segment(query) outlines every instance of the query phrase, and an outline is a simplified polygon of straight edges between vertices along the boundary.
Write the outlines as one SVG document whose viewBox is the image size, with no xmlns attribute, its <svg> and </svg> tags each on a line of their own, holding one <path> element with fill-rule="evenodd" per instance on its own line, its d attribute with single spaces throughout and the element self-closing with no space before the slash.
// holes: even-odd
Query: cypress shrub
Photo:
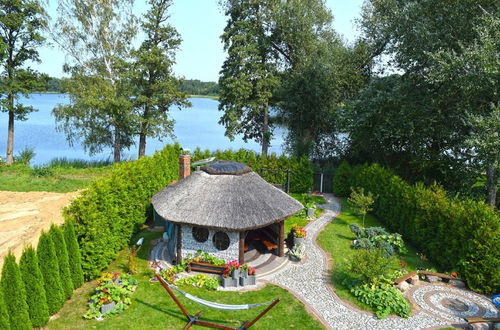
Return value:
<svg viewBox="0 0 500 330">
<path fill-rule="evenodd" d="M 342 197 L 346 197 L 350 195 L 351 189 L 350 181 L 351 181 L 352 170 L 350 165 L 346 161 L 340 162 L 340 164 L 335 173 L 333 180 L 333 193 L 337 196 Z"/>
<path fill-rule="evenodd" d="M 79 248 L 75 232 L 74 225 L 72 221 L 67 221 L 63 227 L 65 240 L 68 251 L 68 255 L 71 277 L 73 284 L 74 288 L 79 288 L 84 283 L 83 273 L 81 265 L 81 257 Z"/>
<path fill-rule="evenodd" d="M 5 303 L 3 296 L 3 291 L 0 287 L 0 329 L 9 330 L 10 330 L 9 318 Z"/>
<path fill-rule="evenodd" d="M 363 188 L 377 196 L 373 210 L 379 219 L 384 222 L 391 231 L 396 231 L 402 234 L 406 240 L 412 243 L 438 266 L 444 270 L 458 270 L 459 274 L 466 280 L 469 287 L 474 290 L 486 293 L 496 293 L 500 288 L 500 250 L 497 245 L 500 240 L 500 218 L 494 210 L 483 202 L 448 198 L 446 191 L 436 184 L 427 187 L 420 183 L 413 185 L 407 183 L 399 177 L 377 164 L 359 166 L 353 167 L 349 182 L 350 186 Z"/>
<path fill-rule="evenodd" d="M 41 271 L 44 282 L 44 286 L 46 295 L 49 314 L 52 315 L 58 312 L 64 303 L 64 294 L 61 282 L 58 260 L 52 240 L 48 233 L 44 233 L 40 236 L 37 251 L 39 267 Z"/>
<path fill-rule="evenodd" d="M 20 330 L 24 329 L 29 330 L 32 328 L 28 311 L 28 305 L 26 301 L 26 293 L 19 268 L 11 251 L 9 251 L 8 255 L 5 257 L 2 272 L 2 276 L 1 285 L 9 319 L 10 328 L 13 329 Z"/>
<path fill-rule="evenodd" d="M 29 310 L 29 314 L 32 326 L 35 327 L 41 327 L 47 324 L 49 319 L 49 315 L 45 291 L 43 284 L 43 278 L 38 263 L 38 259 L 35 251 L 33 247 L 29 246 L 24 249 L 24 250 L 19 263 L 22 279 L 26 290 L 26 297 Z"/>
<path fill-rule="evenodd" d="M 50 229 L 49 234 L 53 242 L 57 257 L 59 268 L 61 283 L 63 290 L 65 298 L 67 299 L 71 298 L 73 290 L 74 289 L 71 275 L 67 248 L 62 230 L 58 226 L 52 225 Z"/>
</svg>

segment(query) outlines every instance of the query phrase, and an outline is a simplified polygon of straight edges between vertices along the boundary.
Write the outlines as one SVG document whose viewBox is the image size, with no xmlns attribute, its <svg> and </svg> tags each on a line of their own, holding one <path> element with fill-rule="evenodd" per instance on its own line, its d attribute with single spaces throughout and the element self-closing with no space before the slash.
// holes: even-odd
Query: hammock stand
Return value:
<svg viewBox="0 0 500 330">
<path fill-rule="evenodd" d="M 198 325 L 216 329 L 231 330 L 242 330 L 250 328 L 253 325 L 268 312 L 278 303 L 281 302 L 279 298 L 275 299 L 272 303 L 256 317 L 251 321 L 245 321 L 242 326 L 238 328 L 230 327 L 220 324 L 199 320 L 200 316 L 202 315 L 202 311 L 200 311 L 194 315 L 190 314 L 174 294 L 171 288 L 159 274 L 155 274 L 156 277 L 179 308 L 183 314 L 187 319 L 188 322 L 183 329 L 185 330 L 189 329 L 193 325 Z M 247 309 L 261 305 L 262 304 L 256 305 L 248 305 Z"/>
</svg>

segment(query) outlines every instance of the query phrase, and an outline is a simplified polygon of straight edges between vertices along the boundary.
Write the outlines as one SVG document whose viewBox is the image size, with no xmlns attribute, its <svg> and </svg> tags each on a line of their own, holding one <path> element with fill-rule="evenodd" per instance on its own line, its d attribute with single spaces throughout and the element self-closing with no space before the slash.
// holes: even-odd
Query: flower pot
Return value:
<svg viewBox="0 0 500 330">
<path fill-rule="evenodd" d="M 294 245 L 304 244 L 302 243 L 304 243 L 304 239 L 303 237 L 301 238 L 294 237 L 293 239 Z"/>
<path fill-rule="evenodd" d="M 237 280 L 236 280 L 231 277 L 225 278 L 227 277 L 222 277 L 221 285 L 225 288 L 232 287 L 236 287 L 237 285 Z"/>
<path fill-rule="evenodd" d="M 256 275 L 248 275 L 248 283 L 249 281 L 248 285 L 256 285 Z"/>
<path fill-rule="evenodd" d="M 254 275 L 249 275 L 246 277 L 241 277 L 239 278 L 239 282 L 240 286 L 256 285 L 256 276 Z"/>
<path fill-rule="evenodd" d="M 233 279 L 238 279 L 240 275 L 240 269 L 234 269 L 233 271 L 232 269 L 231 275 Z"/>
<path fill-rule="evenodd" d="M 248 276 L 248 269 L 247 269 L 240 271 L 240 277 L 247 278 Z"/>
<path fill-rule="evenodd" d="M 115 305 L 115 302 L 113 301 L 110 303 L 106 304 L 102 304 L 101 307 L 101 314 L 104 314 L 114 309 Z"/>
<path fill-rule="evenodd" d="M 314 217 L 314 213 L 315 209 L 313 208 L 308 208 L 307 211 L 307 217 Z"/>
</svg>

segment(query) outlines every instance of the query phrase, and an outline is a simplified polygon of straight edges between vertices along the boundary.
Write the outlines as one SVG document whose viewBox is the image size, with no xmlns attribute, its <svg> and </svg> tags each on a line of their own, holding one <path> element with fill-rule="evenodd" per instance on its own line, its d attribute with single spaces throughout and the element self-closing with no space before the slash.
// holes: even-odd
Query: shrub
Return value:
<svg viewBox="0 0 500 330">
<path fill-rule="evenodd" d="M 45 290 L 43 286 L 43 278 L 38 263 L 38 259 L 35 251 L 33 247 L 29 246 L 24 249 L 19 264 L 22 278 L 26 291 L 27 304 L 28 304 L 31 323 L 33 327 L 41 327 L 47 324 L 49 319 L 49 315 Z"/>
<path fill-rule="evenodd" d="M 44 177 L 50 177 L 54 175 L 54 171 L 50 168 L 45 166 L 41 166 L 35 165 L 32 170 L 31 175 L 37 178 Z"/>
<path fill-rule="evenodd" d="M 65 240 L 68 251 L 68 257 L 70 269 L 71 278 L 73 283 L 73 288 L 78 288 L 84 283 L 83 273 L 81 265 L 81 257 L 79 248 L 75 233 L 73 221 L 66 221 L 63 227 Z"/>
<path fill-rule="evenodd" d="M 46 295 L 49 314 L 52 315 L 58 312 L 63 305 L 64 301 L 64 294 L 61 282 L 58 260 L 52 240 L 48 233 L 42 233 L 39 239 L 37 250 L 38 261 L 44 282 L 44 286 Z"/>
<path fill-rule="evenodd" d="M 364 188 L 355 189 L 353 187 L 351 194 L 348 200 L 351 204 L 355 214 L 362 216 L 363 226 L 364 228 L 365 218 L 366 214 L 372 210 L 372 206 L 374 202 L 373 194 L 369 191 L 366 195 L 364 192 Z"/>
<path fill-rule="evenodd" d="M 2 271 L 1 287 L 3 292 L 3 297 L 8 297 L 8 303 L 6 303 L 6 307 L 9 317 L 10 329 L 22 330 L 23 329 L 30 330 L 32 327 L 28 311 L 28 306 L 26 302 L 26 293 L 19 268 L 11 251 L 8 254 L 4 259 L 4 263 Z"/>
<path fill-rule="evenodd" d="M 351 189 L 351 176 L 352 171 L 351 167 L 347 162 L 343 161 L 339 166 L 336 171 L 333 180 L 333 193 L 337 196 L 342 197 L 346 197 L 350 195 Z"/>
<path fill-rule="evenodd" d="M 350 182 L 351 186 L 364 188 L 377 196 L 373 209 L 374 214 L 391 230 L 401 233 L 406 240 L 410 241 L 424 254 L 443 269 L 453 270 L 457 269 L 463 276 L 470 288 L 486 293 L 494 293 L 500 289 L 500 249 L 498 249 L 498 239 L 500 235 L 500 222 L 499 215 L 490 207 L 483 202 L 453 198 L 449 198 L 444 190 L 436 184 L 426 187 L 422 184 L 410 185 L 397 176 L 377 164 L 354 166 Z"/>
<path fill-rule="evenodd" d="M 67 248 L 62 230 L 58 226 L 52 225 L 50 229 L 49 234 L 53 242 L 58 261 L 61 283 L 64 293 L 65 298 L 68 299 L 72 296 L 73 290 L 74 289 L 71 275 L 70 270 Z"/>
<path fill-rule="evenodd" d="M 29 165 L 30 161 L 34 158 L 36 154 L 33 147 L 25 147 L 24 149 L 20 150 L 17 156 L 15 156 L 15 162 L 21 163 L 27 165 Z"/>
<path fill-rule="evenodd" d="M 351 261 L 350 266 L 350 270 L 364 283 L 371 283 L 381 276 L 383 276 L 387 274 L 389 270 L 391 259 L 385 257 L 384 253 L 379 250 L 361 250 L 356 254 L 354 255 Z"/>
<path fill-rule="evenodd" d="M 3 290 L 0 289 L 0 329 L 10 330 L 9 318 L 5 303 L 3 296 Z"/>
<path fill-rule="evenodd" d="M 356 224 L 349 224 L 349 228 L 354 235 L 358 238 L 361 238 L 363 234 L 363 232 L 361 228 Z"/>
<path fill-rule="evenodd" d="M 191 277 L 182 278 L 176 281 L 175 284 L 180 286 L 181 285 L 188 285 L 206 289 L 209 290 L 215 290 L 219 287 L 220 283 L 219 278 L 214 276 L 215 277 L 210 277 L 204 274 L 198 274 Z"/>
</svg>

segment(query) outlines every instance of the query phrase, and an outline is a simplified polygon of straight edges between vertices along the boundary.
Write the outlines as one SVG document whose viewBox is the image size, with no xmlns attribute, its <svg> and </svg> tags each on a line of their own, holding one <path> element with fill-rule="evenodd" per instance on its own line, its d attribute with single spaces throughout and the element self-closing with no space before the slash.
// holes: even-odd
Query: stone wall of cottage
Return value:
<svg viewBox="0 0 500 330">
<path fill-rule="evenodd" d="M 210 254 L 222 259 L 226 260 L 226 262 L 233 260 L 238 260 L 239 254 L 239 232 L 224 232 L 228 235 L 230 242 L 228 249 L 221 251 L 216 248 L 213 243 L 213 236 L 217 232 L 213 230 L 209 230 L 209 235 L 207 241 L 202 243 L 195 240 L 192 234 L 192 226 L 183 225 L 181 228 L 182 238 L 182 257 L 185 258 L 187 254 L 195 254 L 199 250 L 210 253 Z"/>
</svg>

